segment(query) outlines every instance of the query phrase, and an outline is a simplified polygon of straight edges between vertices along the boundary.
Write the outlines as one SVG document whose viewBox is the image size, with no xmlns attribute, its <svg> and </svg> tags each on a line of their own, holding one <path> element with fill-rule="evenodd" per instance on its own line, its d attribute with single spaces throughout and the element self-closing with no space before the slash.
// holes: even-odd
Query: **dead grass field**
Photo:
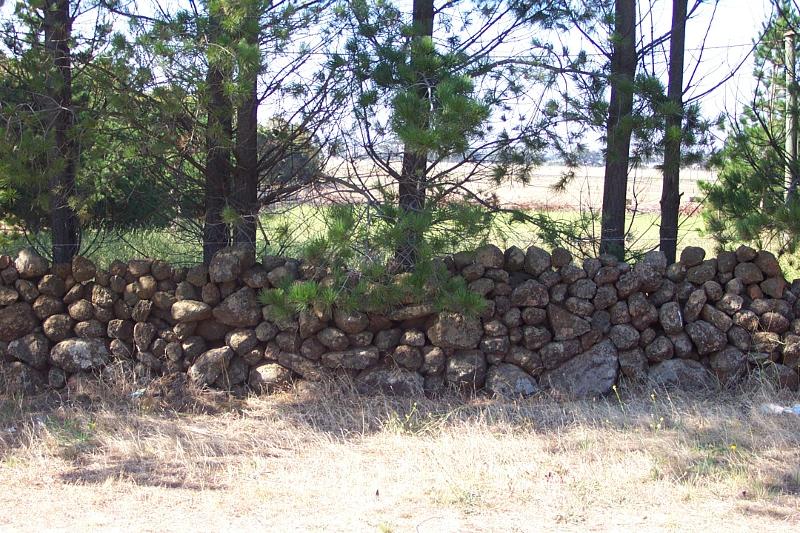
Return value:
<svg viewBox="0 0 800 533">
<path fill-rule="evenodd" d="M 540 211 L 579 210 L 599 210 L 602 205 L 604 176 L 604 166 L 582 166 L 572 169 L 560 165 L 544 164 L 534 169 L 528 183 L 508 182 L 497 185 L 492 178 L 493 170 L 491 165 L 481 168 L 471 177 L 468 187 L 474 193 L 496 195 L 499 205 Z M 626 196 L 630 208 L 644 213 L 659 213 L 662 189 L 663 173 L 659 168 L 644 166 L 630 169 L 628 178 Z M 332 158 L 327 162 L 326 173 L 352 183 L 358 183 L 361 188 L 377 191 L 378 184 L 391 190 L 394 185 L 385 172 L 368 159 L 350 163 L 338 158 Z M 681 205 L 696 207 L 704 199 L 699 185 L 701 181 L 713 183 L 717 178 L 716 172 L 701 168 L 683 167 L 680 178 Z M 331 199 L 357 201 L 362 198 L 347 193 L 345 189 L 334 187 L 337 192 L 329 191 Z M 466 173 L 476 171 L 471 167 L 450 171 L 450 177 L 456 181 L 465 179 Z M 574 175 L 561 190 L 553 190 L 567 172 Z M 448 171 L 449 165 L 444 164 L 431 169 L 432 173 Z M 400 161 L 398 158 L 393 165 L 396 171 L 400 170 Z"/>
<path fill-rule="evenodd" d="M 799 397 L 761 387 L 706 399 L 656 392 L 585 402 L 558 403 L 546 396 L 518 402 L 457 398 L 408 400 L 363 397 L 333 385 L 324 391 L 297 390 L 269 397 L 236 400 L 217 397 L 211 404 L 177 411 L 159 407 L 152 397 L 134 404 L 101 391 L 91 400 L 48 397 L 25 400 L 5 398 L 0 407 L 0 491 L 3 503 L 0 530 L 133 531 L 240 530 L 281 531 L 412 531 L 671 530 L 788 531 L 800 528 L 800 417 L 762 414 L 757 407 L 763 402 L 795 403 Z"/>
</svg>

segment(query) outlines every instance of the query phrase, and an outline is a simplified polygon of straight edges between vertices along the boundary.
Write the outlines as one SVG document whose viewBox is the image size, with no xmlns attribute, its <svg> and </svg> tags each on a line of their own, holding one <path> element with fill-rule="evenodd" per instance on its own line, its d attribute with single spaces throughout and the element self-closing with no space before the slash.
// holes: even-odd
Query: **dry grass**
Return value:
<svg viewBox="0 0 800 533">
<path fill-rule="evenodd" d="M 198 395 L 193 403 L 181 399 L 182 412 L 163 408 L 176 398 L 149 395 L 134 404 L 100 389 L 89 394 L 95 399 L 47 397 L 28 400 L 6 399 L 0 403 L 0 491 L 3 495 L 2 530 L 101 529 L 148 531 L 180 530 L 357 531 L 495 531 L 661 529 L 698 530 L 723 524 L 727 530 L 786 531 L 800 526 L 800 418 L 760 414 L 761 402 L 795 403 L 799 398 L 758 386 L 711 399 L 642 392 L 595 401 L 558 403 L 547 397 L 517 402 L 455 398 L 416 401 L 358 396 L 346 388 L 331 385 L 324 390 L 297 390 L 270 397 L 241 400 Z"/>
</svg>

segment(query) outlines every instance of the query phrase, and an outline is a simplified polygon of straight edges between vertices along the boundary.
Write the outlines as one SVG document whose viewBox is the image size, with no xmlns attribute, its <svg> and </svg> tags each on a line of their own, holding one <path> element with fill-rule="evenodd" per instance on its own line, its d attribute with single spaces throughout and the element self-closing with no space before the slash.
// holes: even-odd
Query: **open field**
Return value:
<svg viewBox="0 0 800 533">
<path fill-rule="evenodd" d="M 474 193 L 494 194 L 503 206 L 544 211 L 563 210 L 599 209 L 602 205 L 605 167 L 601 166 L 582 166 L 571 170 L 564 166 L 547 164 L 535 168 L 528 183 L 507 182 L 497 185 L 491 177 L 494 169 L 490 164 L 476 169 L 469 167 L 452 170 L 446 163 L 428 170 L 430 174 L 447 171 L 452 182 L 461 182 L 469 172 L 475 172 L 466 187 Z M 663 175 L 659 168 L 645 167 L 630 169 L 626 196 L 629 206 L 643 212 L 659 212 Z M 326 173 L 343 179 L 349 183 L 358 183 L 362 189 L 377 191 L 379 185 L 392 190 L 394 185 L 385 172 L 369 160 L 348 162 L 332 157 L 326 164 Z M 699 186 L 700 181 L 713 182 L 716 178 L 716 172 L 701 168 L 687 167 L 681 169 L 680 187 L 682 206 L 695 205 L 701 202 L 702 196 Z M 330 194 L 330 199 L 336 201 L 357 199 L 339 187 L 339 194 Z M 573 176 L 559 192 L 553 189 L 567 172 L 572 172 Z M 399 156 L 392 166 L 396 171 L 400 171 L 400 161 Z"/>
<path fill-rule="evenodd" d="M 135 405 L 123 400 L 131 390 L 93 391 L 93 400 L 50 397 L 31 400 L 0 399 L 0 487 L 4 502 L 0 530 L 108 530 L 139 531 L 224 530 L 315 531 L 411 531 L 670 530 L 788 531 L 800 527 L 800 417 L 761 414 L 761 402 L 792 403 L 799 399 L 761 386 L 705 399 L 654 391 L 590 401 L 558 403 L 545 396 L 518 402 L 455 398 L 410 400 L 362 397 L 336 386 L 324 391 L 302 390 L 240 401 L 221 397 L 203 402 L 206 408 L 178 412 L 157 407 L 158 398 L 147 397 Z"/>
</svg>

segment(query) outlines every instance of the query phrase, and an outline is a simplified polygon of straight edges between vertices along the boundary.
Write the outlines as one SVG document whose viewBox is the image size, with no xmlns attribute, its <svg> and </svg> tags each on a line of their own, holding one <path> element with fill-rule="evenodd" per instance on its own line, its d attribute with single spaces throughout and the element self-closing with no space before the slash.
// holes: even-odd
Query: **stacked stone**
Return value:
<svg viewBox="0 0 800 533">
<path fill-rule="evenodd" d="M 143 259 L 112 263 L 107 270 L 99 269 L 89 260 L 78 256 L 69 265 L 50 265 L 28 249 L 14 259 L 0 255 L 0 360 L 7 385 L 26 392 L 63 387 L 118 363 L 145 379 L 165 373 L 185 372 L 193 383 L 230 390 L 268 392 L 281 388 L 292 379 L 319 380 L 338 375 L 350 377 L 362 391 L 404 394 L 439 391 L 448 386 L 486 391 L 505 396 L 531 395 L 543 387 L 571 397 L 606 394 L 621 378 L 693 389 L 731 384 L 756 371 L 788 388 L 797 388 L 800 363 L 800 281 L 788 286 L 773 255 L 744 246 L 709 260 L 701 248 L 684 248 L 679 262 L 668 266 L 661 252 L 650 252 L 633 266 L 606 255 L 576 263 L 568 250 L 557 248 L 550 253 L 538 247 L 501 249 L 489 244 L 473 252 L 460 252 L 444 259 L 446 267 L 486 300 L 480 317 L 437 311 L 432 303 L 408 303 L 381 314 L 310 308 L 287 318 L 258 302 L 258 291 L 298 280 L 331 281 L 326 271 L 296 260 L 266 256 L 260 264 L 245 247 L 228 247 L 217 254 L 208 267 L 174 268 L 163 261 Z"/>
</svg>

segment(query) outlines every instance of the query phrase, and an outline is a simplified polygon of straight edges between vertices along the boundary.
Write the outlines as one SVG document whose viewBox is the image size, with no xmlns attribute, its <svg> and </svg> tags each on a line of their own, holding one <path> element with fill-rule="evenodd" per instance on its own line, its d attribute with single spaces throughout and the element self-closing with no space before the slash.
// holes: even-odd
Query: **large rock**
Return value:
<svg viewBox="0 0 800 533">
<path fill-rule="evenodd" d="M 716 260 L 706 260 L 699 265 L 689 268 L 687 272 L 686 280 L 696 285 L 701 285 L 708 281 L 713 280 L 717 272 Z"/>
<path fill-rule="evenodd" d="M 349 346 L 349 340 L 346 334 L 337 328 L 331 327 L 326 327 L 317 334 L 317 339 L 325 346 L 331 350 L 336 351 L 341 351 L 345 349 Z"/>
<path fill-rule="evenodd" d="M 760 284 L 760 287 L 765 294 L 773 298 L 779 299 L 783 297 L 787 286 L 786 282 L 783 278 L 777 277 L 767 279 Z"/>
<path fill-rule="evenodd" d="M 511 297 L 511 304 L 515 306 L 526 307 L 545 307 L 549 301 L 549 294 L 546 286 L 534 280 L 526 280 L 514 288 Z"/>
<path fill-rule="evenodd" d="M 475 253 L 475 262 L 487 269 L 493 268 L 498 269 L 502 269 L 505 262 L 504 252 L 496 246 L 491 244 L 487 244 L 477 249 Z"/>
<path fill-rule="evenodd" d="M 489 368 L 486 376 L 485 389 L 489 392 L 497 396 L 509 398 L 526 397 L 531 396 L 540 390 L 535 379 L 530 375 L 520 368 L 512 364 L 502 363 L 503 364 L 494 365 Z"/>
<path fill-rule="evenodd" d="M 665 253 L 659 250 L 653 250 L 646 253 L 640 261 L 640 263 L 649 265 L 650 267 L 661 275 L 665 274 L 668 264 Z"/>
<path fill-rule="evenodd" d="M 487 364 L 484 354 L 478 350 L 458 350 L 447 361 L 445 373 L 445 378 L 448 383 L 454 386 L 467 388 L 475 390 L 481 388 L 484 384 L 486 378 Z"/>
<path fill-rule="evenodd" d="M 298 374 L 303 378 L 310 381 L 321 381 L 329 376 L 329 372 L 323 368 L 316 362 L 309 360 L 298 354 L 287 352 L 280 352 L 277 357 L 278 362 L 283 366 L 290 369 L 294 372 Z"/>
<path fill-rule="evenodd" d="M 209 385 L 215 382 L 222 374 L 226 369 L 233 358 L 234 354 L 233 350 L 226 345 L 225 347 L 212 349 L 202 353 L 188 370 L 188 377 L 195 383 L 201 385 Z"/>
<path fill-rule="evenodd" d="M 78 322 L 74 327 L 74 331 L 77 337 L 86 338 L 103 338 L 107 336 L 107 330 L 106 326 L 97 320 L 92 319 L 88 321 Z"/>
<path fill-rule="evenodd" d="M 33 368 L 42 369 L 47 365 L 50 351 L 50 344 L 47 338 L 43 335 L 39 333 L 32 333 L 10 342 L 7 348 L 7 353 L 16 359 L 25 363 Z"/>
<path fill-rule="evenodd" d="M 775 277 L 781 275 L 781 269 L 778 260 L 771 252 L 762 250 L 758 252 L 754 262 L 764 274 L 767 277 Z"/>
<path fill-rule="evenodd" d="M 259 342 L 255 330 L 251 329 L 238 329 L 227 333 L 225 339 L 226 344 L 238 355 L 243 356 L 255 349 Z"/>
<path fill-rule="evenodd" d="M 91 302 L 99 307 L 108 308 L 112 307 L 114 303 L 114 294 L 107 288 L 96 284 L 92 287 L 91 296 Z"/>
<path fill-rule="evenodd" d="M 130 274 L 135 277 L 140 277 L 149 274 L 153 259 L 143 258 L 141 259 L 132 259 L 128 261 L 127 269 Z"/>
<path fill-rule="evenodd" d="M 53 364 L 68 373 L 83 372 L 90 371 L 98 369 L 107 363 L 111 355 L 105 343 L 98 339 L 85 339 L 74 338 L 61 341 L 53 347 L 50 353 L 50 359 Z"/>
<path fill-rule="evenodd" d="M 396 367 L 377 367 L 365 370 L 358 375 L 355 381 L 355 385 L 358 391 L 363 394 L 383 394 L 397 396 L 415 396 L 423 393 L 424 379 L 419 373 Z"/>
<path fill-rule="evenodd" d="M 271 393 L 286 388 L 291 381 L 291 371 L 283 366 L 273 363 L 266 363 L 252 368 L 249 373 L 248 385 L 257 393 Z"/>
<path fill-rule="evenodd" d="M 742 296 L 735 294 L 725 293 L 715 305 L 718 309 L 731 316 L 741 310 L 744 302 Z"/>
<path fill-rule="evenodd" d="M 327 327 L 327 322 L 319 318 L 316 313 L 310 310 L 303 310 L 298 315 L 298 332 L 301 338 L 304 339 L 308 338 L 323 330 Z"/>
<path fill-rule="evenodd" d="M 692 340 L 696 347 L 699 355 L 706 355 L 716 351 L 722 350 L 727 344 L 727 336 L 721 331 L 708 322 L 702 320 L 698 320 L 686 325 L 686 332 Z"/>
<path fill-rule="evenodd" d="M 4 386 L 4 392 L 9 394 L 22 396 L 29 395 L 33 395 L 41 391 L 45 385 L 45 380 L 43 375 L 40 371 L 36 370 L 21 362 L 12 362 L 0 370 L 0 381 Z"/>
<path fill-rule="evenodd" d="M 619 350 L 628 350 L 634 347 L 639 343 L 640 335 L 639 330 L 628 324 L 619 324 L 612 327 L 609 334 L 610 339 Z"/>
<path fill-rule="evenodd" d="M 713 354 L 710 358 L 710 363 L 711 367 L 719 379 L 724 384 L 730 384 L 734 383 L 745 374 L 747 367 L 747 355 L 741 350 L 733 346 L 729 346 L 724 349 Z"/>
<path fill-rule="evenodd" d="M 38 321 L 30 304 L 29 303 L 15 303 L 7 307 L 0 309 L 0 341 L 10 341 L 23 336 L 33 331 L 38 324 Z"/>
<path fill-rule="evenodd" d="M 710 323 L 718 329 L 726 333 L 733 323 L 731 318 L 726 314 L 715 307 L 705 304 L 701 313 L 701 317 L 706 321 Z M 788 326 L 788 320 L 787 322 L 787 328 Z"/>
<path fill-rule="evenodd" d="M 199 336 L 191 336 L 183 340 L 181 346 L 183 350 L 184 358 L 188 361 L 193 361 L 206 350 L 207 346 L 205 339 Z"/>
<path fill-rule="evenodd" d="M 76 282 L 83 282 L 88 281 L 94 278 L 96 273 L 96 267 L 94 263 L 87 258 L 80 256 L 74 256 L 72 260 L 72 275 Z"/>
<path fill-rule="evenodd" d="M 418 371 L 424 375 L 439 374 L 443 373 L 446 357 L 444 352 L 441 348 L 432 346 L 427 346 L 422 349 L 422 352 L 424 361 L 422 366 Z"/>
<path fill-rule="evenodd" d="M 377 347 L 366 347 L 332 352 L 328 352 L 322 355 L 322 363 L 329 368 L 340 368 L 361 370 L 373 365 L 378 361 L 380 355 Z"/>
<path fill-rule="evenodd" d="M 253 250 L 244 245 L 236 245 L 221 249 L 213 257 L 209 265 L 208 271 L 211 282 L 216 283 L 220 283 L 236 281 L 240 275 L 255 264 L 255 256 Z"/>
<path fill-rule="evenodd" d="M 759 283 L 765 279 L 760 268 L 753 263 L 744 262 L 737 265 L 734 270 L 735 277 L 741 280 L 746 285 L 757 283 Z"/>
<path fill-rule="evenodd" d="M 588 321 L 573 314 L 558 305 L 550 304 L 547 308 L 548 319 L 555 335 L 554 339 L 558 341 L 563 340 L 567 340 L 579 337 L 589 331 L 591 327 Z"/>
<path fill-rule="evenodd" d="M 133 336 L 134 342 L 139 351 L 148 351 L 149 348 L 157 332 L 155 326 L 148 322 L 137 322 L 133 329 Z"/>
<path fill-rule="evenodd" d="M 241 276 L 242 281 L 248 286 L 255 289 L 260 289 L 265 287 L 269 284 L 268 279 L 268 272 L 261 264 L 255 264 L 254 266 L 246 270 Z"/>
<path fill-rule="evenodd" d="M 524 262 L 524 270 L 528 273 L 534 276 L 538 276 L 547 270 L 551 267 L 551 256 L 547 251 L 535 246 L 530 246 L 527 251 Z"/>
<path fill-rule="evenodd" d="M 341 330 L 348 334 L 356 334 L 365 330 L 369 324 L 369 319 L 367 315 L 359 311 L 346 311 L 338 308 L 334 310 L 333 316 L 336 326 Z"/>
<path fill-rule="evenodd" d="M 437 315 L 432 324 L 427 331 L 428 337 L 433 345 L 446 349 L 468 349 L 477 347 L 483 332 L 480 319 L 473 317 L 465 316 L 457 313 L 445 312 Z"/>
<path fill-rule="evenodd" d="M 109 321 L 106 327 L 106 334 L 109 338 L 118 339 L 125 341 L 133 340 L 133 323 L 129 320 L 122 320 L 117 318 Z"/>
<path fill-rule="evenodd" d="M 505 357 L 504 361 L 521 367 L 525 370 L 533 375 L 539 375 L 544 369 L 544 365 L 538 352 L 524 348 L 525 347 L 512 345 Z"/>
<path fill-rule="evenodd" d="M 571 340 L 551 342 L 542 347 L 539 353 L 542 363 L 546 369 L 554 368 L 581 352 L 581 342 L 575 338 Z"/>
<path fill-rule="evenodd" d="M 659 319 L 662 327 L 667 334 L 671 335 L 679 333 L 683 330 L 683 321 L 680 306 L 677 302 L 668 302 L 663 304 L 659 310 Z"/>
<path fill-rule="evenodd" d="M 48 271 L 49 265 L 46 259 L 42 257 L 31 248 L 25 248 L 20 251 L 14 262 L 14 265 L 20 278 L 27 279 L 37 278 L 45 275 Z"/>
<path fill-rule="evenodd" d="M 244 287 L 225 298 L 218 306 L 213 309 L 212 314 L 217 320 L 223 324 L 234 327 L 255 327 L 261 320 L 261 310 L 258 304 L 254 290 L 248 287 Z"/>
<path fill-rule="evenodd" d="M 12 304 L 18 300 L 19 296 L 18 292 L 12 287 L 0 285 L 0 306 L 7 306 Z"/>
<path fill-rule="evenodd" d="M 704 289 L 697 289 L 691 293 L 684 307 L 684 311 L 683 315 L 686 322 L 694 322 L 699 317 L 702 310 L 707 301 L 707 296 Z"/>
<path fill-rule="evenodd" d="M 694 246 L 688 246 L 682 250 L 680 257 L 680 262 L 687 268 L 693 267 L 701 264 L 705 258 L 705 251 L 703 248 Z"/>
<path fill-rule="evenodd" d="M 59 314 L 48 317 L 43 323 L 43 330 L 45 335 L 53 342 L 59 342 L 71 336 L 74 322 L 70 316 L 65 314 Z"/>
<path fill-rule="evenodd" d="M 201 321 L 212 317 L 212 310 L 210 306 L 204 302 L 193 300 L 180 300 L 172 304 L 171 311 L 171 315 L 174 320 L 180 323 L 193 322 Z"/>
<path fill-rule="evenodd" d="M 618 354 L 620 369 L 625 376 L 634 381 L 642 381 L 647 378 L 648 365 L 648 361 L 644 352 L 641 348 L 637 347 L 633 349 L 619 352 Z"/>
<path fill-rule="evenodd" d="M 597 344 L 589 350 L 578 355 L 555 369 L 545 372 L 540 379 L 540 383 L 567 397 L 578 398 L 592 397 L 608 393 L 616 381 L 618 373 L 619 366 L 617 349 L 611 341 L 606 340 Z"/>
<path fill-rule="evenodd" d="M 659 314 L 657 309 L 647 299 L 642 292 L 638 292 L 631 295 L 628 300 L 628 306 L 633 326 L 642 331 L 659 320 Z"/>
<path fill-rule="evenodd" d="M 704 391 L 717 389 L 718 384 L 713 375 L 698 361 L 686 359 L 670 359 L 650 367 L 648 376 L 650 380 L 659 385 L 668 388 L 677 388 L 688 391 Z"/>
<path fill-rule="evenodd" d="M 424 358 L 421 351 L 418 347 L 403 344 L 396 347 L 391 357 L 400 366 L 412 370 L 418 370 L 424 362 Z"/>
<path fill-rule="evenodd" d="M 422 303 L 420 304 L 406 305 L 393 310 L 389 313 L 388 317 L 390 320 L 397 321 L 413 320 L 428 317 L 436 312 L 436 308 L 433 304 L 427 303 Z"/>
</svg>

